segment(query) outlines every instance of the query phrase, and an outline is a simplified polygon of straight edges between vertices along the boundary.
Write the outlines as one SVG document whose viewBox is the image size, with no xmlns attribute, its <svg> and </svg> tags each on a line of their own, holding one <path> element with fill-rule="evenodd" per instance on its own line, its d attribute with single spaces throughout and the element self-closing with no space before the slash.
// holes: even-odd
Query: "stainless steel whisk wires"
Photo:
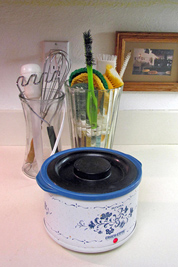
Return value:
<svg viewBox="0 0 178 267">
<path fill-rule="evenodd" d="M 62 91 L 62 87 L 64 83 L 67 78 L 71 66 L 70 61 L 68 58 L 68 54 L 65 51 L 61 50 L 52 50 L 47 57 L 44 66 L 43 71 L 43 75 L 47 77 L 43 79 L 42 92 L 42 97 L 41 95 L 42 100 L 45 100 L 46 106 L 41 107 L 41 113 L 43 114 L 44 118 L 46 113 L 47 113 L 50 106 L 50 101 L 55 98 L 60 96 L 60 95 Z"/>
<path fill-rule="evenodd" d="M 46 73 L 46 79 L 43 80 L 42 94 L 41 98 L 42 98 L 44 105 L 42 106 L 41 104 L 41 114 L 43 114 L 43 118 L 45 118 L 52 103 L 53 103 L 53 99 L 59 98 L 60 100 L 62 93 L 64 97 L 64 92 L 62 91 L 62 87 L 64 84 L 65 80 L 66 80 L 71 67 L 70 60 L 68 60 L 68 56 L 67 53 L 62 50 L 52 50 L 47 57 L 45 62 L 43 72 L 45 76 Z M 52 149 L 52 154 L 56 152 L 57 145 L 60 139 L 62 131 L 64 125 L 65 111 L 65 100 L 63 96 L 64 102 L 63 100 L 63 105 L 60 105 L 60 101 L 58 101 L 58 102 L 51 118 L 50 121 L 51 122 L 56 113 L 59 109 L 63 111 L 63 116 L 60 129 L 57 136 L 57 140 L 54 131 L 53 126 L 47 127 L 49 138 L 50 136 L 50 141 L 52 144 L 51 146 L 53 150 Z M 49 79 L 50 81 L 52 75 L 52 83 L 49 83 Z"/>
</svg>

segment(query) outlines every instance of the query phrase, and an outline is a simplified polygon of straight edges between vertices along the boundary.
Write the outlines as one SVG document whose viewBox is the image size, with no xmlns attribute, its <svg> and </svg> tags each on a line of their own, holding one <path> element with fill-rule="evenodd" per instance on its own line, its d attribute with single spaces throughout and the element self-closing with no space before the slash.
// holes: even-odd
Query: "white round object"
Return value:
<svg viewBox="0 0 178 267">
<path fill-rule="evenodd" d="M 32 74 L 36 75 L 36 81 L 37 83 L 40 79 L 42 72 L 40 66 L 37 64 L 26 64 L 21 67 L 21 75 L 24 76 L 26 84 L 28 81 L 28 85 L 24 86 L 25 96 L 29 99 L 39 99 L 41 95 L 41 89 L 42 91 L 41 84 L 41 83 L 38 84 L 34 84 L 34 81 L 35 77 L 30 77 Z"/>
<path fill-rule="evenodd" d="M 37 74 L 41 73 L 41 69 L 39 65 L 37 64 L 26 64 L 22 66 L 21 69 L 21 74 L 24 75 L 30 74 L 29 75 L 33 74 Z"/>
</svg>

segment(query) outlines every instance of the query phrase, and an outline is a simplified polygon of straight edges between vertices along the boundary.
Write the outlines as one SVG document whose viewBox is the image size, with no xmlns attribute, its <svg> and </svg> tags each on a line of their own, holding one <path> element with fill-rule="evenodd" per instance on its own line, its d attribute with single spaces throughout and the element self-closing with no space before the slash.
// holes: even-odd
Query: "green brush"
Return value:
<svg viewBox="0 0 178 267">
<path fill-rule="evenodd" d="M 88 84 L 87 103 L 87 115 L 89 119 L 91 127 L 94 129 L 97 127 L 97 99 L 94 92 L 93 75 L 93 70 L 92 66 L 94 62 L 92 51 L 92 38 L 89 30 L 88 32 L 84 32 L 83 35 L 85 48 L 85 52 L 86 64 L 88 76 Z"/>
</svg>

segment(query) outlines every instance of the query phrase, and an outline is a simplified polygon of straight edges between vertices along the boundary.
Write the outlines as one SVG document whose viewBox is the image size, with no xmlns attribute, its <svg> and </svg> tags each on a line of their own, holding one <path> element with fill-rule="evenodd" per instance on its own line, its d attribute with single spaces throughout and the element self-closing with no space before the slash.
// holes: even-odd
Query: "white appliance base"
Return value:
<svg viewBox="0 0 178 267">
<path fill-rule="evenodd" d="M 44 223 L 44 225 L 47 232 L 50 237 L 56 242 L 63 247 L 76 252 L 89 253 L 99 253 L 109 251 L 117 248 L 123 244 L 132 236 L 134 232 L 136 227 L 136 223 L 135 222 L 135 226 L 133 230 L 127 237 L 122 240 L 119 241 L 115 244 L 103 247 L 93 248 L 87 248 L 74 246 L 67 244 L 56 238 L 50 233 L 45 225 Z"/>
</svg>

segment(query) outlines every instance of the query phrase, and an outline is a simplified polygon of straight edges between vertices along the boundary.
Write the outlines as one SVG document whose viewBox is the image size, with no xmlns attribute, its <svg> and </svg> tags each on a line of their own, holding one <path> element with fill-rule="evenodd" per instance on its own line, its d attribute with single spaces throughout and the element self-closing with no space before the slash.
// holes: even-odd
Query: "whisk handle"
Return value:
<svg viewBox="0 0 178 267">
<path fill-rule="evenodd" d="M 55 144 L 56 140 L 56 136 L 54 131 L 54 127 L 52 126 L 48 126 L 47 129 L 48 134 L 50 142 L 50 144 L 53 151 L 53 148 Z M 56 152 L 55 153 L 59 152 L 58 151 L 58 148 L 56 148 Z"/>
</svg>

